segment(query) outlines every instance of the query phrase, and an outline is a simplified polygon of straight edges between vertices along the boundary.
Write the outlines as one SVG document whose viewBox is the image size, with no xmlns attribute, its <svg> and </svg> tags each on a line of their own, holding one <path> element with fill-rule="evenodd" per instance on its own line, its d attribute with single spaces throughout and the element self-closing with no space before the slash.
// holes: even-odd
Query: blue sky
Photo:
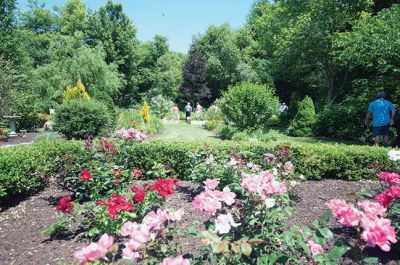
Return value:
<svg viewBox="0 0 400 265">
<path fill-rule="evenodd" d="M 137 35 L 139 39 L 143 41 L 150 40 L 158 33 L 168 37 L 169 43 L 172 50 L 182 52 L 187 52 L 193 36 L 204 32 L 210 24 L 219 25 L 224 23 L 228 23 L 234 28 L 238 28 L 244 24 L 254 0 L 113 0 L 122 4 L 125 12 L 131 19 L 138 30 Z M 107 0 L 83 0 L 91 10 L 96 10 L 107 2 Z M 62 6 L 67 0 L 46 0 L 46 7 L 51 8 L 55 5 Z M 20 8 L 25 8 L 29 0 L 18 0 Z"/>
</svg>

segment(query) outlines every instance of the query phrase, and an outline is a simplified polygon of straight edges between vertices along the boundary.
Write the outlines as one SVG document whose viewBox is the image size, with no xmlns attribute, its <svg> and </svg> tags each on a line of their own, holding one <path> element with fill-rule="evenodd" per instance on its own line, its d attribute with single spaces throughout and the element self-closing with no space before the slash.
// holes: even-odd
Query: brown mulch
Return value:
<svg viewBox="0 0 400 265">
<path fill-rule="evenodd" d="M 6 142 L 2 141 L 0 141 L 0 146 L 15 145 L 25 143 L 29 143 L 33 141 L 33 139 L 39 135 L 43 134 L 43 132 L 29 132 L 31 133 L 27 133 L 24 137 L 20 136 L 15 137 L 11 138 L 8 138 Z"/>
<path fill-rule="evenodd" d="M 74 240 L 76 235 L 72 235 L 61 238 L 51 238 L 40 231 L 45 227 L 50 225 L 58 218 L 54 210 L 58 198 L 66 194 L 55 187 L 50 186 L 38 194 L 21 202 L 16 206 L 6 209 L 0 216 L 0 264 L 76 264 L 73 255 L 74 251 L 87 244 L 86 240 Z M 335 180 L 325 180 L 323 181 L 306 181 L 300 184 L 294 191 L 296 197 L 295 214 L 287 220 L 289 225 L 309 225 L 321 216 L 325 210 L 324 204 L 331 199 L 340 197 L 352 200 L 354 193 L 365 187 L 372 189 L 377 187 L 377 183 L 368 181 L 350 182 Z M 190 202 L 198 191 L 199 185 L 189 182 L 181 181 L 177 193 L 167 198 L 166 208 L 173 209 L 184 208 L 185 212 L 184 218 L 178 226 L 184 231 L 192 225 L 192 221 L 197 219 L 201 221 L 205 221 L 208 217 L 194 212 Z M 382 264 L 400 264 L 399 257 L 390 256 L 378 251 L 373 250 L 372 254 L 381 256 Z M 198 238 L 182 239 L 184 252 L 196 249 L 201 243 Z M 345 232 L 336 229 L 337 225 L 334 221 L 328 224 L 338 234 Z M 350 262 L 351 265 L 357 262 Z"/>
</svg>

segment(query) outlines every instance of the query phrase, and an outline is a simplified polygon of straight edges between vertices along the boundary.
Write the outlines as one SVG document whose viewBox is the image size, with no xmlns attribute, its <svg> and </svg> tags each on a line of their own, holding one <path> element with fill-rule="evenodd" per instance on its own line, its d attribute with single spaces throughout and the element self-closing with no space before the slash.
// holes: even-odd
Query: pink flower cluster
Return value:
<svg viewBox="0 0 400 265">
<path fill-rule="evenodd" d="M 154 239 L 167 221 L 180 221 L 184 213 L 185 212 L 181 209 L 175 212 L 170 212 L 166 210 L 157 209 L 157 212 L 152 211 L 147 214 L 139 225 L 135 222 L 126 221 L 120 230 L 120 234 L 123 236 L 128 236 L 130 237 L 129 241 L 124 244 L 125 246 L 122 253 L 124 259 L 132 260 L 134 261 L 140 257 L 140 252 L 144 246 L 144 244 L 150 240 L 150 239 Z"/>
<path fill-rule="evenodd" d="M 256 193 L 263 198 L 265 198 L 269 195 L 276 194 L 283 195 L 287 191 L 284 182 L 279 182 L 275 179 L 273 175 L 267 171 L 264 171 L 257 175 L 253 174 L 248 175 L 246 174 L 242 176 L 242 182 L 241 184 L 244 189 L 251 193 Z"/>
<path fill-rule="evenodd" d="M 354 205 L 347 203 L 343 200 L 338 199 L 334 199 L 325 205 L 332 210 L 332 215 L 336 218 L 344 225 L 352 227 L 360 225 L 363 230 L 360 238 L 367 243 L 367 245 L 372 247 L 379 246 L 384 251 L 390 251 L 390 243 L 397 243 L 395 229 L 391 224 L 391 220 L 386 218 L 386 209 L 379 203 L 366 200 L 361 201 L 357 205 L 361 210 L 356 209 Z"/>
<path fill-rule="evenodd" d="M 162 265 L 190 265 L 190 261 L 189 259 L 185 259 L 181 256 L 177 256 L 179 257 L 171 258 L 166 258 L 159 264 Z"/>
<path fill-rule="evenodd" d="M 115 136 L 126 139 L 127 140 L 134 139 L 140 141 L 146 140 L 148 137 L 147 135 L 140 131 L 133 128 L 127 129 L 123 128 L 114 132 Z"/>
<path fill-rule="evenodd" d="M 379 178 L 389 183 L 390 184 L 400 184 L 400 176 L 399 174 L 386 172 L 382 172 L 378 174 L 378 178 Z"/>
<path fill-rule="evenodd" d="M 217 211 L 222 208 L 222 202 L 224 202 L 228 205 L 232 205 L 235 201 L 236 194 L 232 192 L 229 187 L 225 187 L 222 191 L 216 190 L 216 189 L 220 181 L 213 179 L 208 179 L 204 182 L 205 186 L 205 190 L 194 198 L 192 202 L 195 210 L 201 212 L 206 212 L 212 215 L 215 215 Z"/>
<path fill-rule="evenodd" d="M 79 250 L 74 253 L 75 258 L 79 259 L 79 264 L 82 265 L 87 263 L 88 262 L 92 262 L 97 260 L 103 258 L 106 254 L 112 247 L 114 243 L 114 237 L 112 236 L 108 236 L 107 234 L 103 234 L 105 235 L 102 235 L 97 243 L 93 242 Z"/>
</svg>

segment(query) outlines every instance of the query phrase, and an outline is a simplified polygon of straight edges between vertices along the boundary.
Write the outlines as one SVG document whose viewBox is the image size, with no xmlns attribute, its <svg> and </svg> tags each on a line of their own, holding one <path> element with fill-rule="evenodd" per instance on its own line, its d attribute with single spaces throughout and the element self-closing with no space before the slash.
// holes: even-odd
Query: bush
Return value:
<svg viewBox="0 0 400 265">
<path fill-rule="evenodd" d="M 240 130 L 261 128 L 265 127 L 271 117 L 277 113 L 279 101 L 275 94 L 274 87 L 248 83 L 242 83 L 231 87 L 223 95 L 222 103 L 220 108 L 224 116 L 225 121 L 229 124 L 231 124 Z"/>
<path fill-rule="evenodd" d="M 213 120 L 207 120 L 205 124 L 204 125 L 207 130 L 212 131 L 216 129 L 217 129 L 217 127 L 220 122 L 221 121 Z"/>
<path fill-rule="evenodd" d="M 153 134 L 158 132 L 163 128 L 163 124 L 161 120 L 158 118 L 153 116 L 148 123 L 145 123 L 141 115 L 137 113 L 130 111 L 121 111 L 117 119 L 117 129 L 126 128 L 134 128 L 141 131 L 145 132 L 147 134 Z"/>
<path fill-rule="evenodd" d="M 64 101 L 73 100 L 81 100 L 86 101 L 90 100 L 90 96 L 89 95 L 86 91 L 85 87 L 82 83 L 81 80 L 78 80 L 75 87 L 68 87 L 66 91 L 64 91 L 63 95 Z"/>
<path fill-rule="evenodd" d="M 363 126 L 364 120 L 364 112 L 366 107 L 368 103 L 361 103 L 355 100 L 346 101 L 326 107 L 318 116 L 318 120 L 316 126 L 316 131 L 317 135 L 326 137 L 339 139 L 346 140 L 357 140 L 367 133 Z M 372 139 L 372 135 L 370 135 L 370 139 Z"/>
<path fill-rule="evenodd" d="M 40 118 L 38 114 L 40 111 L 35 99 L 33 96 L 25 93 L 19 93 L 18 95 L 14 95 L 14 97 L 11 109 L 11 115 L 16 115 L 21 117 L 16 120 L 16 127 L 17 131 L 24 130 L 32 131 L 38 127 L 40 123 Z"/>
<path fill-rule="evenodd" d="M 81 143 L 73 141 L 54 140 L 52 141 L 41 141 L 33 145 L 26 145 L 17 147 L 5 148 L 0 148 L 0 204 L 4 203 L 4 201 L 12 197 L 19 196 L 32 195 L 46 185 L 50 179 L 56 175 L 63 164 L 61 158 L 69 154 L 73 164 L 79 164 L 79 161 L 88 159 L 88 155 L 81 147 Z"/>
<path fill-rule="evenodd" d="M 306 96 L 300 103 L 298 111 L 296 115 L 289 128 L 289 133 L 294 136 L 303 136 L 301 137 L 310 136 L 314 136 L 314 127 L 316 123 L 316 117 L 314 105 L 312 100 L 310 97 Z"/>
<path fill-rule="evenodd" d="M 64 102 L 56 112 L 54 128 L 65 135 L 69 139 L 83 139 L 87 133 L 95 136 L 104 133 L 111 128 L 112 122 L 111 115 L 106 107 L 102 103 L 92 100 L 88 101 L 74 100 Z"/>
<path fill-rule="evenodd" d="M 170 100 L 168 99 L 163 97 L 162 95 L 157 95 L 159 96 L 153 97 L 150 101 L 150 105 L 152 113 L 158 117 L 162 119 L 170 116 L 171 112 L 172 107 L 173 109 L 174 103 Z"/>
</svg>

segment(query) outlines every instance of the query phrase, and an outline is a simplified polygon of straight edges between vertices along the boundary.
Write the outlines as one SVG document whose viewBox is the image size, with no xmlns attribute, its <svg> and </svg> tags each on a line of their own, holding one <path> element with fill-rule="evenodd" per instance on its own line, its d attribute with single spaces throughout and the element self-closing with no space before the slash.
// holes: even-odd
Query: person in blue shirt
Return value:
<svg viewBox="0 0 400 265">
<path fill-rule="evenodd" d="M 375 145 L 379 145 L 380 136 L 384 136 L 384 146 L 388 146 L 388 141 L 389 141 L 388 137 L 389 129 L 390 125 L 393 125 L 394 116 L 396 111 L 392 103 L 384 98 L 386 97 L 385 92 L 379 92 L 376 97 L 376 100 L 372 101 L 369 105 L 365 120 L 365 126 L 368 127 L 370 118 L 372 113 L 372 129 L 375 141 Z"/>
</svg>

